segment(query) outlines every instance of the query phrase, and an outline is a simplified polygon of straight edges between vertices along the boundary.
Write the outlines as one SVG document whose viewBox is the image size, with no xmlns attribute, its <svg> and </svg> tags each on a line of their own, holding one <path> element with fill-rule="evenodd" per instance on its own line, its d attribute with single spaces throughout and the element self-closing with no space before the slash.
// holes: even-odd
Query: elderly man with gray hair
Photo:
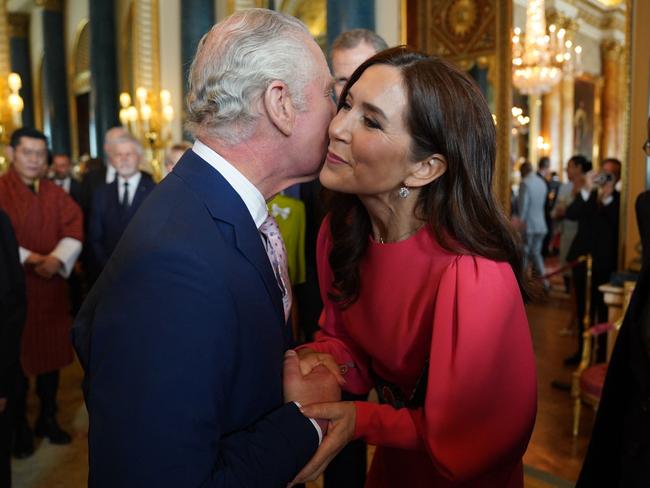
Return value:
<svg viewBox="0 0 650 488">
<path fill-rule="evenodd" d="M 111 163 L 116 172 L 116 176 L 113 182 L 101 185 L 95 192 L 89 218 L 88 233 L 87 239 L 88 247 L 95 268 L 99 273 L 103 269 L 129 223 L 142 203 L 156 185 L 149 174 L 140 171 L 139 167 L 143 158 L 143 148 L 140 142 L 127 132 L 107 140 L 107 151 L 111 156 Z"/>
<path fill-rule="evenodd" d="M 289 350 L 287 319 L 292 299 L 286 271 L 286 254 L 278 231 L 265 202 L 287 186 L 313 178 L 318 173 L 328 146 L 327 128 L 335 108 L 331 99 L 332 79 L 323 55 L 303 24 L 293 18 L 264 9 L 252 9 L 234 14 L 212 28 L 200 42 L 189 74 L 188 125 L 197 141 L 149 197 L 130 224 L 79 314 L 73 330 L 74 343 L 86 373 L 84 389 L 89 413 L 89 486 L 94 487 L 285 487 L 315 452 L 327 426 L 301 414 L 300 405 L 337 400 L 340 396 L 338 380 L 321 366 L 303 378 L 295 351 Z"/>
</svg>

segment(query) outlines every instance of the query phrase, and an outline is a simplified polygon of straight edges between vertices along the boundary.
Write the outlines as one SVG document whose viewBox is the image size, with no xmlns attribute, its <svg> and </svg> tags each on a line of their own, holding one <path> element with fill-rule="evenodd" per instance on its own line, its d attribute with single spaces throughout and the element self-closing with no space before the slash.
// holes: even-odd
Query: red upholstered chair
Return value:
<svg viewBox="0 0 650 488">
<path fill-rule="evenodd" d="M 615 325 L 608 323 L 602 323 L 589 328 L 583 334 L 583 345 L 581 362 L 576 370 L 573 374 L 572 391 L 572 395 L 574 402 L 573 436 L 577 436 L 579 424 L 581 407 L 582 402 L 588 403 L 596 410 L 600 400 L 607 371 L 608 363 L 597 363 L 594 361 L 597 341 L 599 336 L 614 329 Z"/>
<path fill-rule="evenodd" d="M 577 369 L 573 374 L 571 394 L 574 401 L 573 436 L 577 436 L 582 402 L 589 404 L 596 410 L 600 401 L 609 362 L 600 363 L 596 362 L 597 353 L 598 337 L 620 328 L 634 287 L 626 284 L 624 293 L 623 308 L 620 318 L 614 323 L 602 323 L 589 327 L 589 319 L 591 279 L 591 256 L 587 260 L 587 270 L 586 291 L 587 295 L 585 316 L 583 320 L 585 327 L 583 335 L 583 345 L 581 361 Z"/>
</svg>

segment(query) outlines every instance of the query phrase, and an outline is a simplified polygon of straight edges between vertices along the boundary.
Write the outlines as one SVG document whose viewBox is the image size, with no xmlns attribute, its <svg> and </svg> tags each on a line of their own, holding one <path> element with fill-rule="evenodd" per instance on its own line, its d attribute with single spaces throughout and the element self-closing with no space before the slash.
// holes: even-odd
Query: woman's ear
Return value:
<svg viewBox="0 0 650 488">
<path fill-rule="evenodd" d="M 416 188 L 425 186 L 434 181 L 445 173 L 447 168 L 447 163 L 445 157 L 440 154 L 434 154 L 428 158 L 414 164 L 411 172 L 404 182 L 407 187 Z"/>
<path fill-rule="evenodd" d="M 270 123 L 286 136 L 290 136 L 294 127 L 296 116 L 296 112 L 287 85 L 281 81 L 275 79 L 267 88 L 264 93 L 263 100 L 263 104 Z"/>
</svg>

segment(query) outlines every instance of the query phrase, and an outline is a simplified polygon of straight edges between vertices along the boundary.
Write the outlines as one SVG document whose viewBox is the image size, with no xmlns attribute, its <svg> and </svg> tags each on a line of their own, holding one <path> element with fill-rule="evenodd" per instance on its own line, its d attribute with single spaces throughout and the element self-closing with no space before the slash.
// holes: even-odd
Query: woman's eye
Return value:
<svg viewBox="0 0 650 488">
<path fill-rule="evenodd" d="M 363 116 L 363 120 L 364 124 L 365 125 L 370 128 L 377 129 L 381 129 L 381 127 L 377 122 L 370 118 L 366 116 Z"/>
</svg>

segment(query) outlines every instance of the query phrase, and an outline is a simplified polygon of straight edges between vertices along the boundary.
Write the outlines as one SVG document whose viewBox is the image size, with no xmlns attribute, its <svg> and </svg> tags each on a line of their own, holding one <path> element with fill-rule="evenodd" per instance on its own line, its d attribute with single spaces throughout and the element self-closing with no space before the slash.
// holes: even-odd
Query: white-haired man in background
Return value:
<svg viewBox="0 0 650 488">
<path fill-rule="evenodd" d="M 277 228 L 264 202 L 289 185 L 316 177 L 328 146 L 327 127 L 333 115 L 332 80 L 324 56 L 301 22 L 276 12 L 254 9 L 238 13 L 217 24 L 200 42 L 190 71 L 188 105 L 189 127 L 197 141 L 139 209 L 78 316 L 73 332 L 75 345 L 86 372 L 85 391 L 90 418 L 89 441 L 90 487 L 143 486 L 169 487 L 286 486 L 317 449 L 325 426 L 300 414 L 299 405 L 339 399 L 340 391 L 336 378 L 322 368 L 303 378 L 295 352 L 288 350 L 287 316 L 291 303 L 284 250 Z"/>
</svg>

